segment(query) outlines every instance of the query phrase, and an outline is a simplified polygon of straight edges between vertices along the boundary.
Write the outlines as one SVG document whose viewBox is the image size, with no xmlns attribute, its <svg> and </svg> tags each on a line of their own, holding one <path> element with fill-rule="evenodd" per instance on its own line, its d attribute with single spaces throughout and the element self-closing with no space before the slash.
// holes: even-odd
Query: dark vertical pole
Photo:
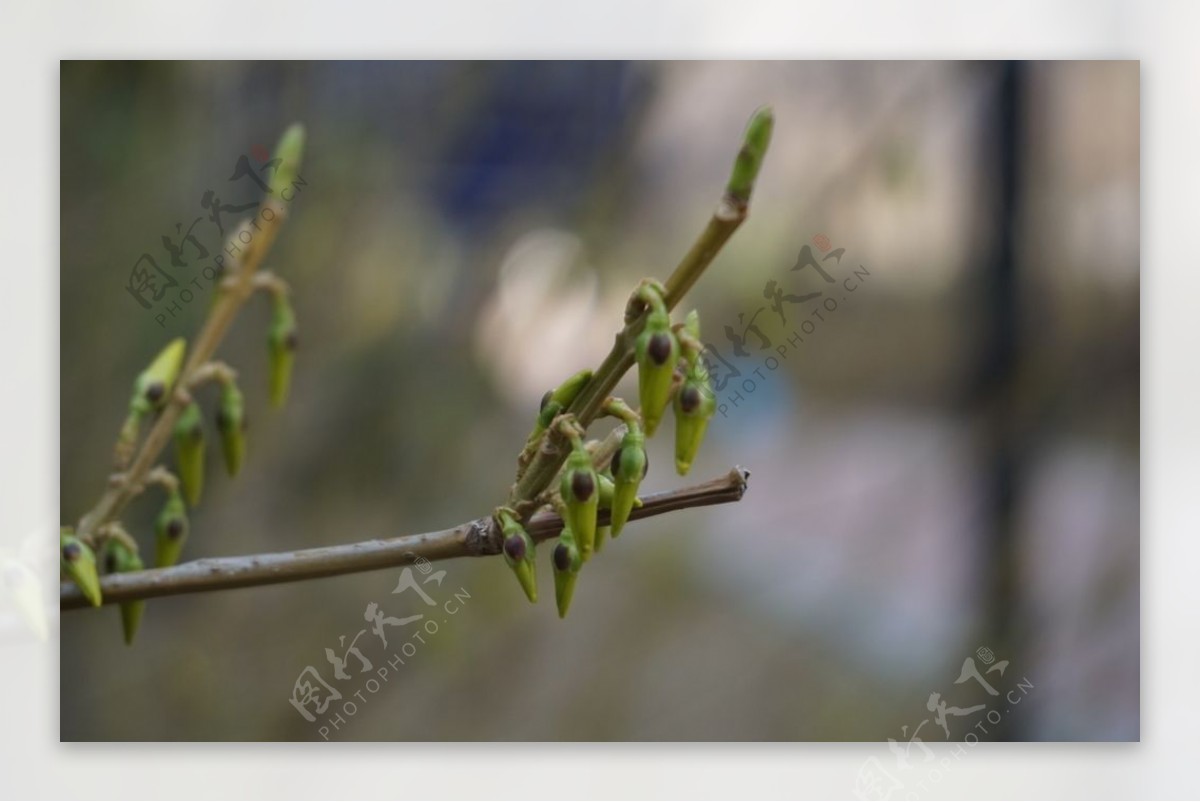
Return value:
<svg viewBox="0 0 1200 802">
<path fill-rule="evenodd" d="M 1015 394 L 1016 378 L 1020 357 L 1019 328 L 1019 285 L 1016 261 L 1018 206 L 1020 201 L 1023 65 L 1009 61 L 1001 65 L 994 112 L 984 128 L 985 156 L 991 163 L 991 201 L 992 237 L 983 264 L 980 292 L 980 358 L 973 388 L 973 406 L 980 417 L 980 460 L 983 502 L 981 559 L 983 629 L 981 646 L 989 647 L 1017 673 L 1026 669 L 1018 640 L 1019 585 L 1015 519 L 1021 458 Z M 997 725 L 989 725 L 988 740 L 1020 740 L 1018 715 L 1008 713 Z"/>
</svg>

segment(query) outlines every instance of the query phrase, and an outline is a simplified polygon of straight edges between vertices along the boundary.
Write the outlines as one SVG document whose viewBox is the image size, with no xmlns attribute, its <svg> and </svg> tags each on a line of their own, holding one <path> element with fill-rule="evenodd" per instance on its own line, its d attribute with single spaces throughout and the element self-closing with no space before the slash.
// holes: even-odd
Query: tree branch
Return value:
<svg viewBox="0 0 1200 802">
<path fill-rule="evenodd" d="M 94 507 L 82 517 L 76 529 L 76 536 L 89 541 L 102 525 L 115 519 L 136 495 L 147 474 L 171 440 L 174 425 L 188 402 L 188 394 L 177 389 L 190 387 L 198 372 L 204 370 L 227 333 L 239 310 L 253 293 L 255 274 L 262 263 L 287 215 L 287 206 L 268 196 L 260 205 L 251 221 L 244 221 L 230 238 L 230 247 L 241 252 L 226 279 L 217 282 L 213 290 L 219 294 L 202 328 L 191 347 L 186 361 L 170 397 L 120 481 L 109 487 Z M 269 220 L 266 212 L 274 213 Z"/>
<path fill-rule="evenodd" d="M 502 538 L 490 515 L 442 531 L 288 552 L 195 560 L 168 568 L 105 575 L 100 581 L 104 605 L 174 595 L 266 585 L 356 573 L 411 564 L 422 558 L 433 561 L 464 557 L 480 557 L 500 554 Z M 631 521 L 683 509 L 733 502 L 742 499 L 750 473 L 743 468 L 733 468 L 723 477 L 682 489 L 645 496 L 641 507 L 632 510 Z M 532 517 L 526 530 L 538 543 L 556 537 L 563 526 L 559 515 L 545 510 Z M 91 607 L 74 583 L 65 582 L 60 585 L 60 609 L 64 611 Z M 608 524 L 608 511 L 600 511 L 598 525 Z"/>
<path fill-rule="evenodd" d="M 500 554 L 503 537 L 492 515 L 437 532 L 290 552 L 199 560 L 166 568 L 107 575 L 100 581 L 103 604 L 122 603 L 171 595 L 281 583 L 367 571 L 428 560 Z M 76 536 L 90 543 L 105 524 L 115 519 L 136 493 L 172 436 L 172 429 L 190 400 L 186 389 L 212 367 L 209 362 L 240 308 L 258 286 L 281 294 L 286 288 L 268 276 L 255 277 L 286 215 L 284 206 L 268 197 L 257 214 L 266 225 L 244 222 L 235 235 L 230 253 L 238 251 L 237 240 L 246 245 L 218 288 L 219 296 L 193 345 L 172 393 L 130 465 L 78 524 Z M 761 108 L 751 118 L 726 188 L 707 226 L 660 290 L 667 310 L 676 306 L 747 216 L 749 200 L 771 136 L 773 117 L 769 108 Z M 525 522 L 528 536 L 539 542 L 559 535 L 564 521 L 553 510 L 534 511 L 545 502 L 543 495 L 565 461 L 569 436 L 558 425 L 545 430 L 528 465 L 524 465 L 510 493 L 510 505 Z M 634 295 L 625 311 L 624 322 L 608 355 L 564 413 L 583 431 L 599 416 L 614 387 L 634 363 L 634 341 L 646 325 L 649 311 L 641 295 Z M 749 473 L 736 467 L 722 478 L 688 488 L 647 497 L 629 516 L 634 520 L 680 509 L 740 500 L 745 490 Z M 65 611 L 85 606 L 88 602 L 74 583 L 60 585 L 60 608 Z M 295 151 L 303 140 L 302 130 L 295 126 L 282 139 Z M 598 524 L 607 526 L 610 514 L 601 511 Z M 275 213 L 267 219 L 264 209 Z"/>
<path fill-rule="evenodd" d="M 749 202 L 771 138 L 774 124 L 774 114 L 768 106 L 755 111 L 747 127 L 728 182 L 715 210 L 703 231 L 665 283 L 663 299 L 668 311 L 674 308 L 712 262 L 722 247 L 748 216 Z M 566 410 L 585 431 L 601 412 L 603 405 L 622 377 L 634 364 L 635 339 L 644 327 L 649 310 L 629 306 L 626 311 L 625 327 L 616 335 L 613 347 L 587 384 Z M 533 458 L 512 488 L 508 505 L 524 518 L 537 507 L 537 500 L 553 479 L 566 459 L 569 444 L 559 431 L 547 430 Z"/>
</svg>

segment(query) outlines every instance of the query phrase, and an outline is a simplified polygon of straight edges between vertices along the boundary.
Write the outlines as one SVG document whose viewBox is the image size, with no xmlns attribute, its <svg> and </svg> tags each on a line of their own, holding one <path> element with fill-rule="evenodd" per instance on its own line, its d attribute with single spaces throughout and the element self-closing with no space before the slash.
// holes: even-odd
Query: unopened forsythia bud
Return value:
<svg viewBox="0 0 1200 802">
<path fill-rule="evenodd" d="M 163 405 L 179 374 L 187 344 L 183 338 L 177 338 L 172 341 L 158 354 L 154 360 L 135 380 L 133 394 L 130 404 L 131 411 L 143 416 Z"/>
<path fill-rule="evenodd" d="M 120 431 L 114 450 L 114 465 L 122 470 L 128 463 L 136 447 L 142 420 L 164 405 L 169 393 L 177 378 L 182 365 L 186 344 L 182 338 L 177 338 L 169 343 L 155 358 L 152 362 L 135 380 L 127 416 Z"/>
<path fill-rule="evenodd" d="M 104 545 L 104 564 L 106 573 L 120 573 L 144 570 L 143 560 L 136 551 L 132 550 L 122 541 L 116 538 L 110 538 Z M 137 600 L 119 604 L 124 638 L 126 645 L 132 645 L 145 610 L 145 600 Z"/>
<path fill-rule="evenodd" d="M 610 523 L 613 538 L 620 534 L 637 500 L 637 492 L 640 484 L 648 470 L 648 459 L 644 446 L 644 435 L 636 423 L 630 422 L 620 446 L 613 456 L 610 467 L 614 483 L 614 489 Z"/>
<path fill-rule="evenodd" d="M 194 507 L 198 504 L 203 488 L 205 457 L 205 445 L 201 411 L 196 403 L 192 402 L 184 409 L 176 423 L 173 434 L 176 448 L 177 471 L 188 505 Z"/>
<path fill-rule="evenodd" d="M 557 388 L 546 393 L 542 399 L 535 428 L 531 438 L 535 437 L 548 427 L 556 416 L 567 409 L 590 380 L 593 372 L 589 369 L 585 369 L 568 378 Z"/>
<path fill-rule="evenodd" d="M 679 357 L 679 346 L 670 325 L 670 317 L 661 301 L 648 315 L 644 329 L 635 342 L 635 353 L 638 366 L 639 397 L 646 436 L 652 436 L 657 428 L 670 398 L 671 385 L 675 367 Z"/>
<path fill-rule="evenodd" d="M 101 594 L 95 556 L 91 548 L 85 543 L 67 531 L 61 531 L 60 536 L 60 568 L 80 589 L 93 606 L 101 606 Z"/>
<path fill-rule="evenodd" d="M 577 443 L 568 458 L 560 485 L 560 494 L 566 506 L 568 524 L 573 532 L 583 560 L 589 559 L 594 549 L 597 513 L 599 501 L 599 489 L 597 476 L 588 453 L 581 443 Z"/>
<path fill-rule="evenodd" d="M 744 136 L 743 144 L 736 159 L 726 190 L 727 195 L 736 201 L 745 204 L 749 200 L 754 184 L 759 173 L 771 138 L 774 122 L 773 112 L 770 107 L 762 107 L 755 112 L 748 124 Z"/>
<path fill-rule="evenodd" d="M 604 473 L 598 473 L 599 492 L 598 509 L 611 511 L 614 491 L 614 484 L 612 478 Z M 600 526 L 598 523 L 594 543 L 594 550 L 597 554 L 602 550 L 605 539 L 610 535 L 611 529 L 610 525 Z"/>
<path fill-rule="evenodd" d="M 569 525 L 564 527 L 552 554 L 552 561 L 555 583 L 556 605 L 560 618 L 565 618 L 572 599 L 577 577 L 583 560 Z"/>
<path fill-rule="evenodd" d="M 241 466 L 245 447 L 245 434 L 246 423 L 242 393 L 232 379 L 223 383 L 216 418 L 216 423 L 220 434 L 223 456 L 229 476 L 236 476 Z"/>
<path fill-rule="evenodd" d="M 271 404 L 277 408 L 283 406 L 287 397 L 295 354 L 298 343 L 295 316 L 286 292 L 278 292 L 273 297 L 273 311 L 268 337 L 269 361 L 269 394 Z"/>
<path fill-rule="evenodd" d="M 156 520 L 155 528 L 156 534 L 156 556 L 155 563 L 157 567 L 170 567 L 178 562 L 188 535 L 189 526 L 183 498 L 178 491 L 170 491 L 165 503 Z"/>
<path fill-rule="evenodd" d="M 675 464 L 679 475 L 687 475 L 704 438 L 708 423 L 714 413 L 716 404 L 708 379 L 708 373 L 701 367 L 691 366 L 674 399 L 674 406 L 676 425 L 675 452 Z"/>
<path fill-rule="evenodd" d="M 497 518 L 504 536 L 502 547 L 505 561 L 513 571 L 522 589 L 530 602 L 537 602 L 535 547 L 533 539 L 509 510 L 502 510 Z"/>
<path fill-rule="evenodd" d="M 282 193 L 291 187 L 298 176 L 306 138 L 305 127 L 299 123 L 294 123 L 282 134 L 272 157 L 280 161 L 274 172 L 269 184 L 269 189 L 273 195 L 283 200 Z"/>
</svg>

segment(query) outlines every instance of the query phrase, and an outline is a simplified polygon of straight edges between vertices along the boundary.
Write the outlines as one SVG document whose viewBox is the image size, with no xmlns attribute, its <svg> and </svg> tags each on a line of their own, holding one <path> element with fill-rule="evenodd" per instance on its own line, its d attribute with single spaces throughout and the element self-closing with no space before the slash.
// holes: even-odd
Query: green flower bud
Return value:
<svg viewBox="0 0 1200 802">
<path fill-rule="evenodd" d="M 185 339 L 177 338 L 167 345 L 135 380 L 128 413 L 120 431 L 114 450 L 114 464 L 119 470 L 129 463 L 137 444 L 142 420 L 164 405 L 179 374 L 186 348 Z"/>
<path fill-rule="evenodd" d="M 598 526 L 595 537 L 594 550 L 595 553 L 599 553 L 602 549 L 605 539 L 611 537 L 611 527 L 607 525 L 603 526 Z"/>
<path fill-rule="evenodd" d="M 716 408 L 715 398 L 710 385 L 708 372 L 698 359 L 697 362 L 689 366 L 685 379 L 675 396 L 674 407 L 676 427 L 675 450 L 675 462 L 677 471 L 681 476 L 687 474 L 703 440 L 709 422 Z"/>
<path fill-rule="evenodd" d="M 534 427 L 528 437 L 524 447 L 518 458 L 518 471 L 522 471 L 534 455 L 541 437 L 557 415 L 566 410 L 587 384 L 592 375 L 592 370 L 583 370 L 569 378 L 555 390 L 547 391 L 542 397 Z"/>
<path fill-rule="evenodd" d="M 196 403 L 192 402 L 182 412 L 176 423 L 173 433 L 176 448 L 177 470 L 188 505 L 192 507 L 196 506 L 201 496 L 204 478 L 205 452 L 204 436 L 201 411 Z"/>
<path fill-rule="evenodd" d="M 603 472 L 597 475 L 599 486 L 599 494 L 598 509 L 603 510 L 611 510 L 612 502 L 615 488 L 612 478 Z M 609 537 L 611 532 L 611 525 L 597 526 L 594 546 L 594 550 L 597 554 L 602 550 L 605 539 Z"/>
<path fill-rule="evenodd" d="M 136 378 L 130 404 L 131 416 L 141 417 L 162 406 L 166 401 L 182 366 L 186 343 L 182 337 L 172 341 L 157 355 L 152 363 Z"/>
<path fill-rule="evenodd" d="M 648 459 L 644 446 L 644 436 L 637 424 L 631 422 L 618 450 L 614 453 L 610 467 L 614 483 L 614 487 L 610 521 L 613 538 L 619 535 L 637 501 L 637 492 L 641 482 L 648 471 Z"/>
<path fill-rule="evenodd" d="M 598 474 L 599 485 L 600 489 L 599 504 L 599 509 L 604 510 L 611 510 L 615 488 L 613 480 L 610 474 L 606 471 Z"/>
<path fill-rule="evenodd" d="M 122 541 L 116 538 L 109 538 L 103 547 L 105 573 L 120 573 L 144 570 L 144 564 L 139 554 L 131 549 Z M 131 646 L 138 630 L 145 608 L 145 600 L 138 600 L 119 604 L 125 643 Z"/>
<path fill-rule="evenodd" d="M 512 570 L 530 602 L 537 602 L 535 548 L 535 541 L 509 511 L 501 511 L 498 519 L 504 538 L 502 547 L 505 561 Z"/>
<path fill-rule="evenodd" d="M 274 152 L 274 158 L 281 160 L 269 183 L 269 189 L 273 195 L 282 199 L 281 194 L 283 190 L 290 188 L 297 177 L 303 153 L 306 137 L 305 127 L 299 123 L 294 123 L 284 133 L 278 143 Z"/>
<path fill-rule="evenodd" d="M 268 337 L 269 361 L 269 392 L 271 405 L 277 408 L 282 407 L 287 398 L 295 352 L 298 345 L 295 316 L 286 292 L 278 292 L 273 297 L 273 312 Z"/>
<path fill-rule="evenodd" d="M 638 369 L 640 405 L 646 436 L 652 436 L 657 428 L 670 398 L 671 385 L 675 367 L 679 357 L 679 345 L 670 325 L 670 317 L 663 306 L 651 310 L 647 318 L 645 328 L 636 340 L 635 351 Z"/>
<path fill-rule="evenodd" d="M 156 538 L 156 556 L 155 563 L 157 567 L 170 567 L 178 562 L 189 531 L 189 525 L 182 495 L 177 490 L 168 494 L 167 499 L 156 520 L 155 526 Z"/>
<path fill-rule="evenodd" d="M 102 601 L 95 556 L 90 546 L 66 531 L 60 533 L 60 568 L 80 589 L 93 606 L 100 606 Z"/>
<path fill-rule="evenodd" d="M 560 485 L 560 494 L 566 506 L 567 522 L 574 535 L 584 561 L 590 558 L 594 549 L 597 513 L 599 502 L 599 483 L 589 455 L 580 442 L 573 449 L 567 461 Z"/>
<path fill-rule="evenodd" d="M 770 142 L 774 121 L 773 113 L 770 107 L 762 107 L 756 111 L 749 122 L 744 135 L 743 144 L 737 156 L 725 193 L 735 201 L 744 204 L 748 202 Z"/>
<path fill-rule="evenodd" d="M 246 425 L 243 397 L 235 382 L 231 380 L 223 383 L 216 418 L 216 422 L 221 438 L 221 445 L 225 463 L 230 476 L 236 476 L 243 459 L 245 444 L 244 436 Z"/>
<path fill-rule="evenodd" d="M 545 430 L 557 415 L 566 410 L 579 394 L 591 378 L 593 372 L 588 368 L 570 377 L 554 390 L 546 393 L 542 398 L 535 428 L 531 439 Z"/>
<path fill-rule="evenodd" d="M 572 599 L 577 577 L 583 562 L 582 556 L 569 526 L 565 526 L 552 553 L 552 561 L 555 585 L 556 603 L 560 618 L 565 618 Z"/>
</svg>

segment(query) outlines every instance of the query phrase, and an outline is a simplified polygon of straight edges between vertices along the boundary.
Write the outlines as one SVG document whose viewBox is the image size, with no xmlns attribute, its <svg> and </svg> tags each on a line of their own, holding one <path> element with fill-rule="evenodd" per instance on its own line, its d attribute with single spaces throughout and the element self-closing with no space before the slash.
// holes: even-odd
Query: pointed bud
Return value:
<svg viewBox="0 0 1200 802">
<path fill-rule="evenodd" d="M 156 550 L 155 561 L 156 567 L 170 567 L 178 562 L 189 531 L 189 525 L 182 495 L 177 490 L 168 494 L 167 499 L 155 522 L 156 540 Z"/>
<path fill-rule="evenodd" d="M 273 297 L 273 314 L 268 336 L 269 362 L 269 395 L 272 406 L 278 408 L 283 406 L 287 397 L 295 354 L 298 343 L 295 316 L 286 292 L 278 292 Z"/>
<path fill-rule="evenodd" d="M 505 561 L 512 570 L 529 601 L 535 603 L 537 599 L 535 544 L 532 538 L 521 524 L 507 511 L 501 511 L 498 519 L 504 538 L 502 546 Z"/>
<path fill-rule="evenodd" d="M 637 501 L 637 491 L 648 469 L 648 459 L 644 447 L 644 435 L 636 423 L 630 423 L 620 446 L 613 456 L 610 467 L 613 477 L 614 487 L 610 521 L 613 538 L 619 535 Z"/>
<path fill-rule="evenodd" d="M 638 366 L 639 392 L 641 410 L 646 436 L 652 436 L 657 428 L 670 398 L 671 385 L 675 367 L 679 357 L 679 347 L 675 336 L 670 327 L 670 319 L 664 307 L 650 311 L 645 328 L 636 340 L 635 351 Z"/>
<path fill-rule="evenodd" d="M 548 427 L 556 416 L 567 409 L 591 379 L 593 372 L 588 368 L 575 374 L 562 383 L 559 387 L 543 396 L 540 406 L 534 436 L 538 435 Z"/>
<path fill-rule="evenodd" d="M 220 434 L 222 450 L 228 473 L 232 476 L 236 476 L 242 462 L 245 445 L 244 433 L 246 426 L 243 397 L 235 382 L 231 380 L 222 384 L 221 393 L 216 418 L 216 423 Z"/>
<path fill-rule="evenodd" d="M 615 489 L 613 479 L 606 473 L 599 473 L 597 478 L 599 483 L 599 496 L 598 509 L 611 511 Z M 611 536 L 611 525 L 597 526 L 594 546 L 594 550 L 597 554 L 602 550 L 605 540 Z"/>
<path fill-rule="evenodd" d="M 743 204 L 748 202 L 771 139 L 774 123 L 773 110 L 769 107 L 762 107 L 756 111 L 749 122 L 744 135 L 743 144 L 737 156 L 725 193 L 736 202 Z"/>
<path fill-rule="evenodd" d="M 565 526 L 552 553 L 552 562 L 555 585 L 556 604 L 560 618 L 565 618 L 572 599 L 577 577 L 583 561 L 580 551 L 576 544 L 574 536 L 569 526 Z"/>
<path fill-rule="evenodd" d="M 598 478 L 600 491 L 599 502 L 599 509 L 604 510 L 611 510 L 615 487 L 612 477 L 608 472 L 598 473 Z"/>
<path fill-rule="evenodd" d="M 104 545 L 104 564 L 106 573 L 122 573 L 143 570 L 144 564 L 138 553 L 132 550 L 123 542 L 116 538 L 110 538 Z M 138 600 L 119 604 L 125 643 L 131 646 L 138 630 L 145 608 L 145 600 Z"/>
<path fill-rule="evenodd" d="M 682 476 L 687 474 L 700 448 L 709 422 L 715 410 L 715 398 L 709 383 L 709 376 L 702 363 L 698 361 L 688 368 L 687 374 L 674 399 L 674 407 L 676 427 L 675 448 L 675 460 L 677 472 Z"/>
<path fill-rule="evenodd" d="M 597 513 L 599 502 L 599 489 L 597 476 L 585 447 L 580 443 L 574 447 L 568 459 L 560 484 L 560 494 L 566 506 L 567 523 L 572 531 L 584 561 L 590 558 L 594 549 Z"/>
<path fill-rule="evenodd" d="M 135 379 L 133 394 L 130 404 L 131 413 L 143 416 L 160 407 L 165 403 L 182 367 L 186 344 L 184 338 L 175 338 L 155 358 L 151 365 Z"/>
<path fill-rule="evenodd" d="M 603 526 L 598 526 L 596 531 L 594 547 L 594 552 L 598 554 L 602 550 L 604 541 L 611 536 L 611 527 L 607 525 Z"/>
<path fill-rule="evenodd" d="M 184 409 L 176 423 L 173 434 L 176 450 L 177 470 L 188 505 L 194 508 L 200 499 L 203 487 L 205 458 L 205 445 L 201 411 L 196 403 L 192 402 Z"/>
<path fill-rule="evenodd" d="M 60 534 L 60 568 L 79 588 L 93 606 L 100 606 L 102 600 L 95 557 L 90 547 L 72 534 L 64 532 Z"/>
<path fill-rule="evenodd" d="M 273 196 L 281 198 L 283 191 L 292 187 L 293 182 L 297 179 L 306 140 L 306 134 L 304 126 L 299 123 L 294 123 L 283 134 L 276 147 L 273 158 L 280 160 L 269 183 L 269 188 Z"/>
</svg>

